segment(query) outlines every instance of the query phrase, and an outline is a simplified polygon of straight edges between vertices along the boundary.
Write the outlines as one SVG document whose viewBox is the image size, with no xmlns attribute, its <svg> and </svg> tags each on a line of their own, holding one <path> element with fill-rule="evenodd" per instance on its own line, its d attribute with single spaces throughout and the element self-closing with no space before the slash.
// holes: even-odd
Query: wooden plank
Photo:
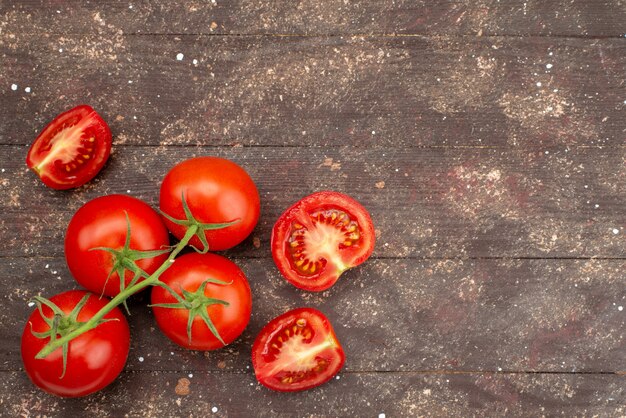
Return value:
<svg viewBox="0 0 626 418">
<path fill-rule="evenodd" d="M 74 192 L 58 192 L 47 188 L 24 166 L 25 146 L 3 146 L 0 160 L 0 189 L 6 198 L 0 200 L 0 240 L 6 244 L 0 250 L 0 255 L 59 256 L 63 255 L 63 236 L 71 216 L 84 202 L 103 194 L 128 193 L 156 205 L 160 182 L 167 171 L 178 162 L 196 155 L 217 155 L 232 159 L 247 169 L 256 183 L 261 195 L 262 214 L 259 224 L 249 239 L 228 254 L 257 257 L 268 254 L 270 232 L 274 222 L 283 211 L 302 197 L 315 191 L 329 189 L 351 194 L 371 212 L 379 237 L 374 255 L 378 257 L 458 258 L 475 257 L 577 257 L 624 258 L 626 254 L 626 181 L 626 148 L 611 149 L 589 148 L 534 150 L 415 148 L 363 149 L 351 148 L 145 147 L 126 146 L 118 147 L 109 164 L 94 182 Z M 260 238 L 261 248 L 253 246 L 253 237 Z"/>
<path fill-rule="evenodd" d="M 626 415 L 624 330 L 626 250 L 626 158 L 624 6 L 619 2 L 600 0 L 516 1 L 420 0 L 260 2 L 237 0 L 52 2 L 39 0 L 0 2 L 0 264 L 0 276 L 6 290 L 0 298 L 1 371 L 0 416 L 197 416 L 347 416 Z M 261 192 L 263 213 L 259 226 L 242 246 L 227 252 L 248 274 L 254 296 L 253 317 L 242 337 L 226 349 L 205 354 L 175 347 L 156 328 L 144 293 L 131 300 L 132 347 L 126 369 L 113 386 L 85 400 L 54 399 L 31 386 L 21 368 L 19 341 L 33 294 L 50 295 L 75 287 L 63 259 L 62 237 L 70 217 L 83 202 L 107 193 L 130 193 L 155 205 L 161 178 L 179 160 L 206 153 L 229 157 L 249 170 Z M 269 231 L 278 214 L 299 198 L 321 188 L 351 193 L 372 212 L 379 238 L 372 260 L 346 274 L 335 287 L 319 295 L 298 291 L 280 277 L 269 254 Z M 257 385 L 250 366 L 250 344 L 263 325 L 272 317 L 299 306 L 315 306 L 328 314 L 349 357 L 338 379 L 305 394 L 277 394 Z M 91 103 L 110 121 L 115 141 L 114 156 L 96 181 L 76 191 L 58 192 L 45 188 L 23 165 L 28 144 L 55 114 L 81 102 Z M 189 394 L 180 395 L 180 379 L 188 379 Z"/>
<path fill-rule="evenodd" d="M 83 399 L 67 399 L 55 398 L 34 389 L 23 373 L 1 371 L 0 376 L 6 384 L 0 395 L 0 414 L 7 416 L 35 416 L 60 417 L 88 415 L 92 417 L 119 416 L 234 416 L 288 417 L 292 416 L 375 417 L 422 416 L 621 416 L 626 412 L 625 377 L 612 375 L 472 374 L 465 375 L 372 373 L 356 374 L 341 374 L 340 378 L 309 392 L 288 394 L 272 392 L 258 385 L 251 372 L 242 374 L 194 372 L 190 379 L 185 371 L 170 373 L 123 373 L 120 379 L 98 394 Z M 181 381 L 190 385 L 188 395 L 177 395 L 176 389 Z"/>
<path fill-rule="evenodd" d="M 626 372 L 626 353 L 623 349 L 623 336 L 626 332 L 626 289 L 623 284 L 624 260 L 396 260 L 374 259 L 346 274 L 333 288 L 320 294 L 299 291 L 282 278 L 270 258 L 237 260 L 248 277 L 253 293 L 253 312 L 250 324 L 240 339 L 225 349 L 205 354 L 179 348 L 161 334 L 148 308 L 149 294 L 145 293 L 133 298 L 130 319 L 132 343 L 127 369 L 133 371 L 227 371 L 245 373 L 251 368 L 250 348 L 257 334 L 269 320 L 290 309 L 313 305 L 328 315 L 347 354 L 345 370 L 350 372 L 387 371 L 417 372 L 438 370 L 453 371 Z M 0 315 L 3 339 L 0 343 L 0 353 L 6 371 L 19 369 L 21 362 L 17 348 L 26 319 L 33 309 L 26 302 L 35 295 L 49 296 L 77 287 L 61 258 L 3 258 L 2 269 L 3 282 L 11 284 L 11 289 L 2 296 L 3 311 Z"/>
<path fill-rule="evenodd" d="M 348 2 L 341 0 L 286 2 L 272 0 L 260 1 L 230 0 L 171 2 L 166 0 L 121 2 L 112 0 L 94 2 L 78 1 L 67 4 L 42 0 L 23 0 L 0 5 L 0 11 L 9 30 L 21 32 L 66 34 L 101 32 L 192 34 L 288 34 L 324 35 L 347 34 L 407 34 L 440 35 L 526 36 L 530 35 L 553 36 L 623 36 L 626 10 L 620 2 L 605 0 L 562 0 L 547 2 L 539 0 L 520 1 L 512 0 L 455 1 L 451 0 L 375 0 Z"/>
<path fill-rule="evenodd" d="M 404 147 L 440 146 L 447 147 L 487 146 L 544 150 L 557 146 L 588 146 L 623 147 L 626 143 L 625 97 L 626 41 L 610 40 L 535 38 L 525 39 L 461 37 L 423 38 L 417 37 L 369 38 L 138 36 L 43 36 L 24 32 L 2 33 L 0 39 L 0 144 L 28 144 L 56 114 L 85 101 L 102 113 L 113 129 L 115 144 L 168 145 L 204 145 Z"/>
</svg>

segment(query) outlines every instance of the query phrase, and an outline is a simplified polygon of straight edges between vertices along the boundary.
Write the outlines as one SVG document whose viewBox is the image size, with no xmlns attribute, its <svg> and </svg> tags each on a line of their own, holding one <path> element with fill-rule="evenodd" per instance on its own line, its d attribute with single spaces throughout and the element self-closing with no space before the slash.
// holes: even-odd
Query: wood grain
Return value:
<svg viewBox="0 0 626 418">
<path fill-rule="evenodd" d="M 193 372 L 190 379 L 187 371 L 175 372 L 125 372 L 108 388 L 90 397 L 79 399 L 54 399 L 34 389 L 22 372 L 0 372 L 7 392 L 0 406 L 0 414 L 8 416 L 36 416 L 61 417 L 87 415 L 91 417 L 120 416 L 146 417 L 161 416 L 232 416 L 289 417 L 294 416 L 339 417 L 370 416 L 376 417 L 383 413 L 388 417 L 429 416 L 427 417 L 504 415 L 523 416 L 617 416 L 625 414 L 624 377 L 615 375 L 581 375 L 491 374 L 342 373 L 338 379 L 304 394 L 288 394 L 271 392 L 258 384 L 250 373 L 244 374 Z M 175 389 L 181 379 L 189 380 L 189 395 L 177 396 Z"/>
<path fill-rule="evenodd" d="M 251 373 L 250 348 L 257 334 L 269 320 L 290 309 L 312 305 L 328 315 L 347 354 L 345 372 L 389 372 L 466 371 L 579 372 L 610 373 L 626 371 L 626 353 L 623 349 L 623 336 L 626 330 L 623 310 L 626 305 L 626 290 L 623 284 L 624 260 L 441 260 L 375 259 L 345 274 L 332 289 L 316 294 L 297 290 L 280 276 L 271 258 L 253 259 L 236 257 L 236 262 L 248 276 L 253 296 L 253 314 L 250 324 L 240 339 L 223 350 L 207 353 L 186 350 L 173 344 L 161 334 L 148 308 L 149 292 L 133 298 L 130 318 L 132 346 L 127 366 L 128 371 L 228 371 Z M 6 370 L 14 371 L 21 368 L 18 349 L 21 333 L 32 307 L 27 306 L 28 300 L 38 294 L 49 297 L 77 286 L 68 271 L 63 258 L 35 258 L 3 258 L 3 280 L 12 284 L 12 290 L 1 297 L 4 309 L 0 315 L 3 339 L 0 343 L 0 353 Z"/>
<path fill-rule="evenodd" d="M 624 147 L 626 140 L 624 69 L 626 65 L 626 42 L 619 39 L 486 38 L 470 37 L 422 38 L 418 37 L 370 38 L 251 37 L 82 35 L 69 37 L 60 35 L 41 36 L 18 32 L 0 34 L 0 121 L 0 144 L 28 144 L 57 113 L 86 101 L 103 114 L 113 130 L 116 144 L 218 146 L 227 145 L 379 148 L 384 147 L 514 147 L 532 150 L 581 146 Z"/>
<path fill-rule="evenodd" d="M 0 296 L 1 416 L 380 416 L 624 416 L 626 269 L 626 51 L 624 2 L 603 0 L 479 0 L 247 1 L 243 0 L 131 1 L 0 1 L 0 243 Z M 251 323 L 240 339 L 224 350 L 204 354 L 173 346 L 156 328 L 143 293 L 131 301 L 132 346 L 126 370 L 108 389 L 78 401 L 54 398 L 34 388 L 23 373 L 19 352 L 20 334 L 30 310 L 26 302 L 37 293 L 47 296 L 75 287 L 63 259 L 63 235 L 71 215 L 87 200 L 109 193 L 131 194 L 156 205 L 160 180 L 174 164 L 192 156 L 211 154 L 232 159 L 248 170 L 260 189 L 263 216 L 250 239 L 227 253 L 248 275 L 255 299 Z M 368 263 L 348 272 L 332 289 L 316 295 L 296 290 L 279 276 L 269 252 L 269 232 L 280 212 L 304 195 L 325 188 L 352 194 L 371 211 L 377 231 L 377 248 Z M 338 379 L 304 394 L 278 394 L 257 384 L 250 365 L 250 345 L 261 327 L 274 316 L 296 306 L 316 306 L 329 316 L 349 358 Z M 45 188 L 23 163 L 32 138 L 57 114 L 84 101 L 95 107 L 112 126 L 115 153 L 97 180 L 76 191 L 58 192 Z"/>
<path fill-rule="evenodd" d="M 273 0 L 252 1 L 240 0 L 192 0 L 183 2 L 157 1 L 127 1 L 103 0 L 96 2 L 83 1 L 67 3 L 42 0 L 22 0 L 18 2 L 0 2 L 0 10 L 9 29 L 25 33 L 37 33 L 39 27 L 45 28 L 45 32 L 66 35 L 90 33 L 96 30 L 137 34 L 227 34 L 242 35 L 303 34 L 307 35 L 366 34 L 376 35 L 393 34 L 501 36 L 526 36 L 531 35 L 554 36 L 618 37 L 624 34 L 623 23 L 626 19 L 626 9 L 622 2 L 606 0 L 559 0 L 547 2 L 540 0 L 519 1 L 515 0 L 371 0 L 349 1 L 340 0 L 284 2 Z"/>
<path fill-rule="evenodd" d="M 160 182 L 167 171 L 181 160 L 199 155 L 216 155 L 232 159 L 247 169 L 257 184 L 261 197 L 262 214 L 259 224 L 248 240 L 227 254 L 253 257 L 266 256 L 272 226 L 282 212 L 302 197 L 315 191 L 327 189 L 348 193 L 359 201 L 370 211 L 379 234 L 375 256 L 389 258 L 544 257 L 625 258 L 626 214 L 624 203 L 626 196 L 626 148 L 611 149 L 591 148 L 528 150 L 417 148 L 361 149 L 340 148 L 156 147 L 124 146 L 117 148 L 109 164 L 93 183 L 76 191 L 61 193 L 48 189 L 23 164 L 26 146 L 3 146 L 0 165 L 0 189 L 7 198 L 0 201 L 0 238 L 5 244 L 0 250 L 0 255 L 59 256 L 63 255 L 63 236 L 71 216 L 85 202 L 100 195 L 116 193 L 130 194 L 145 200 L 154 206 L 157 202 Z M 254 248 L 252 240 L 257 237 L 265 250 Z"/>
</svg>

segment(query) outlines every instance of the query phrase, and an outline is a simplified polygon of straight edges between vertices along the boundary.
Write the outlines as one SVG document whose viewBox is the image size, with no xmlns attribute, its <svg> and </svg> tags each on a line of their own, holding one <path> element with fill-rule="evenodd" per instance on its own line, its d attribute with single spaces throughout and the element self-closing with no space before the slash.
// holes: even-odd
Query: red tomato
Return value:
<svg viewBox="0 0 626 418">
<path fill-rule="evenodd" d="M 160 280 L 184 299 L 187 307 L 183 307 L 177 299 L 163 287 L 157 286 L 152 287 L 151 301 L 155 318 L 159 327 L 167 337 L 177 344 L 186 348 L 197 350 L 212 350 L 220 348 L 232 342 L 241 334 L 248 324 L 251 313 L 251 292 L 245 275 L 235 264 L 224 257 L 209 253 L 205 254 L 191 253 L 176 258 L 171 267 L 160 276 Z M 209 319 L 222 340 L 218 339 L 208 326 L 203 316 Z M 191 341 L 189 337 L 190 312 L 188 308 L 197 309 L 191 312 Z M 179 307 L 169 307 L 155 306 L 153 305 L 172 304 Z M 208 279 L 212 280 L 202 290 L 203 283 Z M 224 284 L 214 283 L 216 279 Z"/>
<path fill-rule="evenodd" d="M 160 217 L 149 205 L 138 199 L 124 195 L 108 195 L 91 200 L 79 209 L 70 221 L 65 238 L 65 254 L 68 267 L 78 283 L 87 289 L 99 295 L 103 293 L 109 296 L 116 296 L 120 291 L 120 278 L 117 272 L 109 275 L 114 266 L 115 258 L 110 252 L 102 250 L 90 250 L 97 247 L 104 247 L 121 250 L 124 246 L 127 235 L 127 216 L 130 223 L 131 235 L 129 249 L 138 251 L 161 250 L 169 245 L 168 233 Z M 148 274 L 154 273 L 167 257 L 167 253 L 162 255 L 137 260 L 136 264 Z M 124 276 L 126 287 L 135 275 L 126 269 Z"/>
<path fill-rule="evenodd" d="M 26 160 L 27 166 L 33 170 L 40 177 L 44 184 L 54 189 L 64 190 L 81 186 L 96 176 L 108 159 L 111 149 L 112 138 L 110 129 L 106 123 L 90 106 L 81 105 L 59 115 L 41 131 L 30 148 Z"/>
<path fill-rule="evenodd" d="M 195 219 L 204 223 L 223 223 L 240 220 L 227 228 L 204 231 L 211 251 L 216 251 L 228 249 L 242 242 L 253 230 L 258 220 L 260 212 L 259 194 L 253 181 L 243 168 L 228 160 L 216 157 L 199 157 L 184 161 L 171 169 L 164 178 L 160 191 L 160 209 L 166 214 L 178 220 L 186 220 L 182 202 L 183 195 Z M 176 238 L 181 239 L 184 235 L 187 227 L 165 219 L 166 226 Z M 202 249 L 203 245 L 196 235 L 189 243 L 197 248 Z"/>
<path fill-rule="evenodd" d="M 355 200 L 346 195 L 329 191 L 321 191 L 305 197 L 284 212 L 277 221 L 272 230 L 271 245 L 273 258 L 283 276 L 298 288 L 313 291 L 322 291 L 332 286 L 344 271 L 362 263 L 370 256 L 374 248 L 375 234 L 371 218 L 366 209 Z"/>
<path fill-rule="evenodd" d="M 340 371 L 345 361 L 345 354 L 328 319 L 318 310 L 311 308 L 299 308 L 288 312 L 274 319 L 263 328 L 257 337 L 252 348 L 252 361 L 256 376 L 259 382 L 271 389 L 282 391 L 296 391 L 305 390 L 319 385 L 329 380 Z"/>
<path fill-rule="evenodd" d="M 50 328 L 37 308 L 31 315 L 22 334 L 21 345 L 21 353 L 26 373 L 34 384 L 47 392 L 64 397 L 76 397 L 88 395 L 103 388 L 112 382 L 121 372 L 128 357 L 130 333 L 126 319 L 118 308 L 114 308 L 103 319 L 115 319 L 106 322 L 70 341 L 68 347 L 66 369 L 63 375 L 63 359 L 62 348 L 59 348 L 43 359 L 35 359 L 36 354 L 49 342 L 49 338 L 37 338 L 32 332 L 47 332 Z M 80 290 L 73 290 L 56 295 L 49 300 L 68 315 L 85 295 L 91 295 L 78 314 L 77 321 L 85 322 L 92 318 L 94 314 L 107 304 L 109 300 Z M 53 311 L 48 306 L 42 305 L 43 314 L 48 318 L 53 318 Z"/>
</svg>

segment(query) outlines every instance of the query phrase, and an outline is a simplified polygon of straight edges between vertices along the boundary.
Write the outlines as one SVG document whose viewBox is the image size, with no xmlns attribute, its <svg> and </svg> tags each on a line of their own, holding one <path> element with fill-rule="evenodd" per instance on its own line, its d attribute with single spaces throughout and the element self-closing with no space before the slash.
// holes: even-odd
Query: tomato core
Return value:
<svg viewBox="0 0 626 418">
<path fill-rule="evenodd" d="M 94 157 L 95 149 L 94 142 L 96 141 L 94 136 L 84 137 L 85 130 L 92 122 L 86 118 L 79 120 L 72 120 L 62 126 L 58 127 L 49 141 L 44 147 L 43 151 L 47 152 L 44 158 L 33 167 L 39 173 L 42 168 L 54 161 L 54 165 L 60 165 L 67 173 L 71 173 L 80 169 L 83 164 Z"/>
<path fill-rule="evenodd" d="M 287 252 L 290 256 L 294 267 L 301 275 L 311 276 L 324 269 L 328 260 L 332 261 L 340 273 L 348 268 L 337 255 L 336 248 L 343 249 L 357 243 L 360 237 L 360 231 L 357 222 L 351 219 L 350 215 L 340 209 L 329 208 L 309 214 L 307 219 L 301 219 L 297 222 L 292 223 L 290 236 L 286 244 L 288 248 Z"/>
<path fill-rule="evenodd" d="M 268 360 L 275 363 L 275 367 L 268 372 L 283 383 L 297 383 L 310 379 L 315 375 L 326 370 L 329 364 L 327 360 L 319 356 L 323 351 L 336 345 L 328 339 L 321 343 L 313 346 L 309 346 L 314 331 L 313 331 L 303 318 L 297 320 L 295 325 L 288 327 L 280 334 L 275 336 L 270 341 L 270 351 L 268 354 Z"/>
</svg>

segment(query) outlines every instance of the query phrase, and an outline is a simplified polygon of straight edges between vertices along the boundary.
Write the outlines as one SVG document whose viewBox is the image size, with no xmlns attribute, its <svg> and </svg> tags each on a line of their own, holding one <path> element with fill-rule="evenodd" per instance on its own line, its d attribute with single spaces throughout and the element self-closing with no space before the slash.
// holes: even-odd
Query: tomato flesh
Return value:
<svg viewBox="0 0 626 418">
<path fill-rule="evenodd" d="M 79 187 L 92 179 L 102 168 L 110 155 L 112 139 L 111 132 L 107 124 L 90 106 L 81 105 L 59 115 L 45 127 L 32 144 L 27 155 L 26 163 L 41 179 L 48 187 L 61 190 Z"/>
<path fill-rule="evenodd" d="M 116 307 L 104 316 L 108 321 L 77 337 L 69 342 L 66 369 L 63 376 L 63 361 L 62 348 L 59 348 L 43 359 L 35 359 L 36 354 L 49 342 L 49 337 L 41 339 L 34 336 L 32 331 L 39 332 L 49 331 L 49 327 L 43 319 L 39 310 L 35 309 L 29 318 L 22 334 L 21 345 L 21 352 L 25 370 L 31 381 L 46 392 L 65 397 L 80 397 L 96 392 L 111 383 L 120 373 L 124 367 L 130 347 L 130 333 L 128 324 L 120 309 Z M 73 290 L 56 295 L 49 299 L 67 315 L 88 292 L 80 290 Z M 87 302 L 78 314 L 77 321 L 86 322 L 108 303 L 108 299 L 91 294 Z M 43 305 L 42 309 L 45 316 L 51 318 L 54 312 L 48 307 Z"/>
<path fill-rule="evenodd" d="M 311 308 L 300 308 L 288 312 L 274 319 L 262 329 L 255 341 L 252 350 L 252 361 L 256 376 L 260 383 L 271 389 L 279 391 L 299 391 L 309 389 L 322 384 L 330 379 L 339 372 L 345 361 L 345 354 L 328 319 L 318 310 Z"/>
<path fill-rule="evenodd" d="M 330 288 L 345 270 L 360 264 L 370 256 L 374 248 L 375 234 L 371 218 L 365 208 L 348 196 L 335 192 L 324 191 L 313 194 L 302 199 L 283 213 L 274 226 L 272 233 L 272 255 L 280 271 L 289 282 L 302 289 L 314 291 L 321 291 Z"/>
</svg>

